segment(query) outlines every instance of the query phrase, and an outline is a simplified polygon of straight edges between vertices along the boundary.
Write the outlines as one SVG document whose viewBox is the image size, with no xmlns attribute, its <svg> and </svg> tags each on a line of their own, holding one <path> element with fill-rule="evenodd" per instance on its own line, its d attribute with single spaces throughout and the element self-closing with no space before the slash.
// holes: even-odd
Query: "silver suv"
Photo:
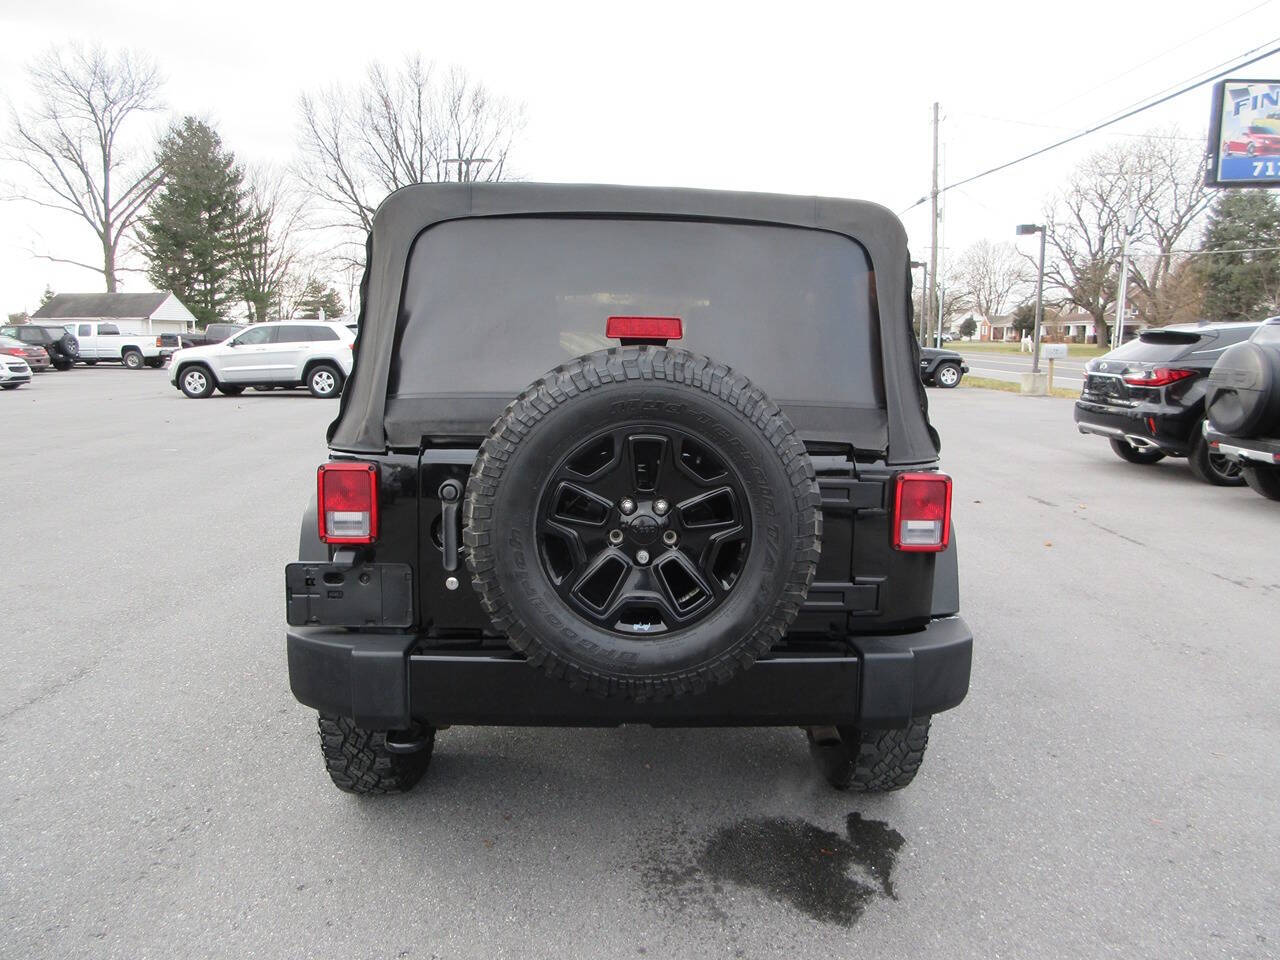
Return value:
<svg viewBox="0 0 1280 960">
<path fill-rule="evenodd" d="M 220 343 L 177 351 L 172 358 L 170 379 L 174 386 L 190 398 L 206 398 L 215 390 L 227 395 L 238 395 L 247 387 L 264 388 L 306 386 L 313 396 L 324 399 L 338 396 L 352 367 L 354 335 L 345 325 L 320 321 L 282 321 L 256 324 Z"/>
</svg>

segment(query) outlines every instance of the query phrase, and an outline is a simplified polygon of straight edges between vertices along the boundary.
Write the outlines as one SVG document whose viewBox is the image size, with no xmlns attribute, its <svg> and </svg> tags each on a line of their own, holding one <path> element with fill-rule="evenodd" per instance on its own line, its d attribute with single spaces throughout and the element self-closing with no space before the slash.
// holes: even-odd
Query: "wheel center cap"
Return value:
<svg viewBox="0 0 1280 960">
<path fill-rule="evenodd" d="M 646 513 L 638 513 L 627 520 L 625 527 L 626 533 L 632 542 L 639 545 L 648 545 L 655 542 L 661 534 L 662 525 L 657 518 Z"/>
</svg>

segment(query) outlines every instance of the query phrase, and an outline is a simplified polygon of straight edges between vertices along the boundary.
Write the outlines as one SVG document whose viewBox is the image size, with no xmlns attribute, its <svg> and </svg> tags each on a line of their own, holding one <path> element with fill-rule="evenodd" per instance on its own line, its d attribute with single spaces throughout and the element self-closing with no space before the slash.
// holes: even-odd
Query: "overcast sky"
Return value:
<svg viewBox="0 0 1280 960">
<path fill-rule="evenodd" d="M 498 93 L 525 103 L 528 122 L 512 156 L 512 172 L 526 180 L 694 186 L 863 198 L 901 211 L 929 189 L 929 104 L 941 101 L 944 182 L 953 181 L 1042 145 L 1257 47 L 1280 32 L 1277 0 L 1135 4 L 1110 2 L 868 3 L 501 3 L 297 3 L 231 0 L 202 4 L 129 0 L 0 0 L 0 92 L 20 103 L 25 93 L 24 65 L 34 53 L 67 40 L 132 47 L 154 56 L 166 77 L 165 98 L 172 115 L 193 114 L 213 119 L 227 145 L 244 161 L 287 164 L 294 158 L 298 94 L 357 80 L 372 59 L 395 61 L 410 52 L 464 69 Z M 1082 155 L 1116 137 L 1176 123 L 1187 137 L 1204 138 L 1211 95 L 1207 86 L 1116 128 L 946 195 L 943 252 L 951 256 L 978 238 L 1013 239 L 1014 224 L 1038 218 L 1047 198 Z M 94 237 L 83 222 L 14 201 L 0 203 L 0 309 L 34 309 L 45 285 L 64 292 L 102 289 L 101 276 L 33 258 L 31 250 L 93 258 Z M 904 214 L 915 255 L 928 245 L 928 204 Z M 1280 56 L 1243 71 L 1259 79 L 1280 76 Z M 124 289 L 145 289 L 141 274 L 124 274 Z M 150 135 L 164 123 L 158 118 L 136 132 Z"/>
</svg>

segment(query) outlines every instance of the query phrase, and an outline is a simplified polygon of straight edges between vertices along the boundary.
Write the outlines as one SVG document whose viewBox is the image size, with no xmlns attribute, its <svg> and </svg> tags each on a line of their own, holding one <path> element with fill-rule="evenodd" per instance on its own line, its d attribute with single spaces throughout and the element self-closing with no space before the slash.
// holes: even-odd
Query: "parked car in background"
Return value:
<svg viewBox="0 0 1280 960">
<path fill-rule="evenodd" d="M 29 345 L 40 346 L 44 348 L 53 367 L 58 370 L 65 370 L 70 368 L 78 357 L 78 342 L 75 336 L 60 326 L 27 323 L 0 326 L 0 336 L 11 337 Z"/>
<path fill-rule="evenodd" d="M 175 387 L 191 398 L 207 398 L 215 389 L 226 395 L 239 395 L 247 387 L 306 386 L 315 398 L 337 397 L 351 371 L 354 336 L 346 326 L 338 323 L 282 321 L 252 325 L 222 343 L 178 351 L 173 358 L 170 378 Z"/>
<path fill-rule="evenodd" d="M 92 321 L 69 323 L 64 328 L 75 335 L 79 343 L 79 360 L 90 365 L 100 362 L 118 362 L 131 369 L 140 369 L 145 366 L 158 367 L 177 349 L 176 343 L 165 346 L 162 334 L 122 334 L 117 323 Z"/>
<path fill-rule="evenodd" d="M 31 367 L 21 357 L 5 354 L 0 354 L 0 388 L 7 390 L 13 390 L 31 381 L 32 375 Z"/>
<path fill-rule="evenodd" d="M 1074 416 L 1079 432 L 1107 437 L 1116 455 L 1133 464 L 1153 464 L 1169 456 L 1186 457 L 1194 475 L 1210 484 L 1231 486 L 1244 484 L 1239 465 L 1209 446 L 1204 435 L 1205 401 L 1209 372 L 1224 351 L 1247 340 L 1259 325 L 1252 323 L 1174 325 L 1142 331 L 1138 337 L 1115 350 L 1086 364 L 1081 398 L 1076 402 Z"/>
<path fill-rule="evenodd" d="M 50 357 L 44 347 L 24 342 L 15 338 L 0 335 L 0 354 L 9 357 L 16 357 L 22 359 L 35 372 L 42 372 L 49 369 L 51 365 Z"/>
<path fill-rule="evenodd" d="M 246 324 L 230 323 L 210 323 L 202 330 L 191 331 L 181 335 L 181 347 L 187 348 L 212 345 L 222 342 L 247 328 Z"/>
<path fill-rule="evenodd" d="M 920 352 L 920 373 L 922 381 L 927 385 L 934 385 L 946 388 L 954 388 L 959 384 L 963 375 L 969 371 L 967 364 L 958 352 L 941 348 L 921 347 Z"/>
<path fill-rule="evenodd" d="M 1208 378 L 1206 406 L 1208 412 L 1204 435 L 1209 448 L 1238 466 L 1245 481 L 1254 491 L 1267 498 L 1280 501 L 1280 317 L 1272 317 L 1260 325 L 1247 343 L 1237 344 L 1224 351 L 1215 364 Z"/>
</svg>

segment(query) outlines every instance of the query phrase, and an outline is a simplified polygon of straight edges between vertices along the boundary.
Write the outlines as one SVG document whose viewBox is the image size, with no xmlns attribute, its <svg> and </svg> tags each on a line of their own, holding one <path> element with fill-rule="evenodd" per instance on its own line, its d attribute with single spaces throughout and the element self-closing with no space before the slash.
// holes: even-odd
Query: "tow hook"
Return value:
<svg viewBox="0 0 1280 960">
<path fill-rule="evenodd" d="M 441 516 L 441 541 L 443 553 L 443 569 L 449 573 L 458 570 L 459 534 L 458 512 L 463 487 L 455 480 L 447 480 L 438 488 L 438 496 L 442 503 Z"/>
<path fill-rule="evenodd" d="M 385 748 L 388 753 L 397 754 L 412 754 L 420 752 L 429 745 L 431 739 L 422 736 L 420 729 L 401 731 L 388 731 L 385 736 Z M 393 736 L 407 738 L 393 740 Z"/>
</svg>

